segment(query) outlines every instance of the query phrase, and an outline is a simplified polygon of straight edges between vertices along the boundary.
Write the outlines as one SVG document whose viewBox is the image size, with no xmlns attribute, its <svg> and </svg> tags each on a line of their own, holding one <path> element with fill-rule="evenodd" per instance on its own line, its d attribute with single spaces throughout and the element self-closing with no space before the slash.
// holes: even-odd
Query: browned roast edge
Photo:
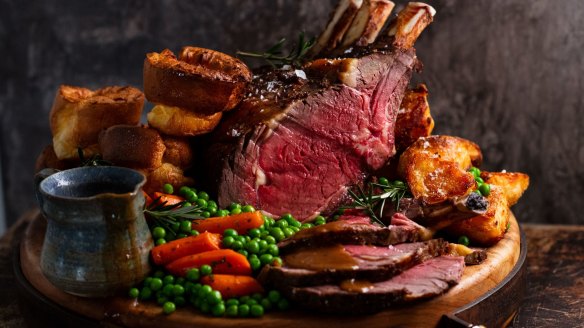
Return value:
<svg viewBox="0 0 584 328">
<path fill-rule="evenodd" d="M 291 286 L 312 286 L 330 284 L 336 284 L 349 279 L 357 279 L 375 282 L 386 280 L 430 258 L 440 256 L 446 254 L 448 250 L 448 243 L 442 239 L 434 239 L 423 243 L 409 256 L 396 263 L 385 263 L 377 267 L 358 269 L 313 271 L 315 270 L 296 270 L 288 271 L 285 262 L 282 267 L 265 266 L 258 276 L 258 280 L 264 285 L 278 289 L 285 289 Z"/>
<path fill-rule="evenodd" d="M 412 227 L 402 226 L 390 226 L 382 228 L 372 225 L 364 228 L 357 225 L 354 229 L 334 230 L 312 235 L 305 238 L 290 238 L 283 241 L 278 244 L 281 255 L 287 253 L 301 247 L 317 247 L 335 244 L 370 245 L 387 246 L 407 242 L 416 242 L 420 240 L 418 230 Z"/>
</svg>

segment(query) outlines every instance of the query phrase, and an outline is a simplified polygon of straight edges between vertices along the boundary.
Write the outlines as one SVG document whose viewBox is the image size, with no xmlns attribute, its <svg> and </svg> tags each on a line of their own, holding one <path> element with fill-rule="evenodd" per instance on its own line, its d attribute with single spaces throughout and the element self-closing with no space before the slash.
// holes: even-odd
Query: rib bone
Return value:
<svg viewBox="0 0 584 328">
<path fill-rule="evenodd" d="M 436 12 L 434 8 L 426 4 L 418 2 L 410 2 L 403 10 L 399 12 L 397 19 L 393 21 L 388 33 L 389 36 L 394 36 L 394 46 L 406 50 L 411 48 L 423 30 L 431 23 Z"/>
<path fill-rule="evenodd" d="M 395 4 L 388 0 L 364 0 L 363 4 L 357 13 L 347 32 L 344 37 L 339 50 L 343 50 L 353 45 L 360 46 L 364 46 L 373 42 L 384 25 Z"/>
<path fill-rule="evenodd" d="M 326 27 L 313 46 L 310 51 L 310 57 L 321 56 L 331 52 L 340 43 L 351 24 L 354 18 L 362 4 L 363 0 L 341 0 L 332 15 Z"/>
</svg>

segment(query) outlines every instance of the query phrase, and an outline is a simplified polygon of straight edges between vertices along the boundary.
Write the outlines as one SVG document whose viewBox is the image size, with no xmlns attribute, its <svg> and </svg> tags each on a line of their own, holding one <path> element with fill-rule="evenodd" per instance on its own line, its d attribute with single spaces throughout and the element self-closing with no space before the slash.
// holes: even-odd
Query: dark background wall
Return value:
<svg viewBox="0 0 584 328">
<path fill-rule="evenodd" d="M 424 33 L 416 47 L 425 67 L 424 72 L 415 79 L 427 83 L 430 91 L 430 103 L 436 123 L 435 134 L 453 134 L 470 139 L 481 145 L 485 158 L 485 169 L 520 171 L 531 175 L 531 187 L 514 210 L 522 222 L 584 223 L 579 207 L 584 193 L 584 116 L 580 114 L 584 104 L 584 2 L 577 0 L 554 1 L 550 0 L 496 0 L 462 1 L 441 0 L 430 2 L 438 11 L 435 21 Z M 182 45 L 196 45 L 231 53 L 237 50 L 263 50 L 283 36 L 293 40 L 300 30 L 314 36 L 323 27 L 336 0 L 317 1 L 297 0 L 262 1 L 218 0 L 194 1 L 80 1 L 0 0 L 0 41 L 2 52 L 0 63 L 0 154 L 7 222 L 14 222 L 21 213 L 35 204 L 31 179 L 36 155 L 51 141 L 48 116 L 55 92 L 61 83 L 96 88 L 108 85 L 126 85 L 141 86 L 142 66 L 145 53 L 169 48 L 177 52 Z"/>
</svg>

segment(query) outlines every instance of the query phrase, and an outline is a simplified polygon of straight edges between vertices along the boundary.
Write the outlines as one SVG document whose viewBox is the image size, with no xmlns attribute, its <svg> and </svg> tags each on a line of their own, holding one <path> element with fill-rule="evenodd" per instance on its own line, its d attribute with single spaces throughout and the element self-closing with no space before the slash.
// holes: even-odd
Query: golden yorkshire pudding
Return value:
<svg viewBox="0 0 584 328">
<path fill-rule="evenodd" d="M 45 168 L 51 168 L 59 170 L 63 170 L 73 168 L 79 166 L 80 162 L 79 158 L 75 159 L 67 160 L 59 160 L 54 151 L 53 144 L 46 146 L 36 159 L 35 166 L 35 172 L 38 172 Z"/>
<path fill-rule="evenodd" d="M 50 114 L 50 123 L 53 140 L 54 151 L 58 159 L 78 159 L 78 148 L 82 149 L 86 158 L 96 154 L 98 150 L 97 146 L 99 133 L 110 126 L 122 124 L 130 124 L 135 125 L 139 123 L 145 99 L 141 91 L 132 87 L 121 87 L 117 86 L 107 87 L 94 91 L 84 88 L 72 86 L 62 85 L 57 92 Z"/>
<path fill-rule="evenodd" d="M 144 91 L 148 100 L 154 103 L 178 107 L 196 113 L 208 115 L 232 109 L 241 101 L 245 87 L 252 77 L 251 70 L 241 61 L 223 53 L 207 49 L 194 47 L 184 47 L 178 59 L 168 48 L 160 53 L 151 53 L 147 54 L 144 64 L 143 78 L 144 82 Z"/>
<path fill-rule="evenodd" d="M 101 133 L 99 139 L 99 146 L 103 159 L 117 165 L 135 169 L 148 170 L 159 168 L 162 164 L 162 159 L 166 148 L 162 139 L 158 131 L 144 126 L 118 125 L 109 128 Z"/>
<path fill-rule="evenodd" d="M 147 115 L 147 119 L 150 126 L 167 135 L 179 137 L 189 137 L 207 133 L 213 130 L 220 121 L 223 113 L 219 112 L 210 115 L 200 114 L 177 107 L 161 105 L 156 105 Z"/>
<path fill-rule="evenodd" d="M 147 177 L 147 181 L 143 188 L 145 192 L 150 194 L 154 192 L 161 191 L 163 188 L 164 184 L 170 184 L 177 189 L 182 186 L 189 186 L 194 184 L 194 179 L 185 176 L 183 170 L 170 163 L 163 163 L 161 166 L 153 170 L 147 171 L 145 173 Z"/>
<path fill-rule="evenodd" d="M 163 142 L 166 148 L 162 160 L 165 163 L 169 163 L 184 170 L 191 167 L 194 158 L 194 154 L 190 144 L 187 138 L 179 138 L 163 135 L 162 136 Z"/>
</svg>

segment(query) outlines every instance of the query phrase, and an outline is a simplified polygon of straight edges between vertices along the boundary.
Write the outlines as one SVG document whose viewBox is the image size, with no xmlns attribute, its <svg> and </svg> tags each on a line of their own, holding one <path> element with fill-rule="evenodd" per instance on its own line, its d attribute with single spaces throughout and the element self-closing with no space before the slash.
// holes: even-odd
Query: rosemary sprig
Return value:
<svg viewBox="0 0 584 328">
<path fill-rule="evenodd" d="M 83 149 L 79 147 L 80 148 L 77 148 L 79 159 L 81 163 L 81 166 L 111 166 L 112 164 L 111 162 L 104 160 L 100 154 L 96 154 L 86 159 L 84 155 Z"/>
<path fill-rule="evenodd" d="M 367 192 L 365 192 L 361 186 L 356 186 L 357 190 L 357 193 L 349 189 L 349 194 L 353 200 L 353 204 L 344 208 L 350 208 L 363 210 L 370 216 L 371 220 L 382 225 L 384 225 L 381 220 L 386 202 L 388 200 L 395 204 L 396 212 L 399 208 L 399 204 L 402 198 L 409 196 L 410 192 L 407 186 L 404 182 L 397 180 L 386 184 L 371 182 L 367 183 Z"/>
<path fill-rule="evenodd" d="M 176 237 L 176 229 L 172 229 L 172 226 L 184 220 L 188 220 L 203 219 L 202 214 L 204 210 L 201 206 L 184 206 L 186 202 L 182 202 L 170 205 L 166 205 L 166 202 L 161 202 L 159 197 L 154 200 L 151 205 L 144 209 L 144 213 L 148 215 L 155 223 L 155 224 L 164 228 L 166 232 L 172 234 L 172 238 Z"/>
<path fill-rule="evenodd" d="M 287 39 L 283 38 L 278 41 L 278 42 L 262 53 L 238 51 L 235 53 L 239 56 L 264 59 L 271 65 L 275 67 L 284 65 L 301 66 L 306 55 L 315 42 L 315 38 L 306 39 L 304 32 L 301 32 L 298 37 L 298 41 L 294 49 L 290 51 L 286 56 L 282 50 Z"/>
</svg>

